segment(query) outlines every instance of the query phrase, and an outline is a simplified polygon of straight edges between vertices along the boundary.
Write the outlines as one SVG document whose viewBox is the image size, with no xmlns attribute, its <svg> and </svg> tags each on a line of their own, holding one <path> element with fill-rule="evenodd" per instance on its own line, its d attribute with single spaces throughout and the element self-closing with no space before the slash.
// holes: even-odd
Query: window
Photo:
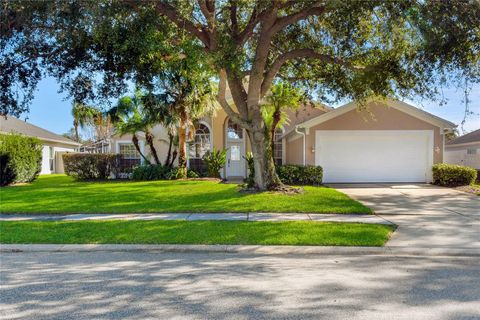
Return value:
<svg viewBox="0 0 480 320">
<path fill-rule="evenodd" d="M 49 147 L 49 163 L 50 171 L 53 172 L 54 170 L 54 149 L 53 147 Z"/>
<path fill-rule="evenodd" d="M 204 156 L 207 151 L 211 150 L 211 136 L 209 128 L 204 124 L 200 123 L 196 128 L 194 140 L 193 142 L 189 144 L 189 157 L 192 159 L 200 159 Z"/>
<path fill-rule="evenodd" d="M 477 149 L 473 148 L 468 148 L 467 150 L 467 154 L 470 155 L 476 155 L 477 153 Z"/>
<path fill-rule="evenodd" d="M 133 143 L 119 143 L 119 153 L 124 156 L 122 157 L 125 159 L 140 159 L 140 155 L 137 151 Z"/>
<path fill-rule="evenodd" d="M 238 125 L 234 123 L 229 119 L 228 121 L 227 134 L 227 138 L 230 140 L 242 140 L 243 138 L 243 129 Z"/>
<path fill-rule="evenodd" d="M 232 145 L 230 148 L 230 160 L 233 161 L 240 161 L 240 147 L 237 145 Z"/>
<path fill-rule="evenodd" d="M 282 137 L 283 133 L 281 129 L 277 129 L 275 132 L 274 139 L 274 152 L 273 156 L 275 164 L 278 165 L 282 165 L 283 145 L 282 141 Z"/>
</svg>

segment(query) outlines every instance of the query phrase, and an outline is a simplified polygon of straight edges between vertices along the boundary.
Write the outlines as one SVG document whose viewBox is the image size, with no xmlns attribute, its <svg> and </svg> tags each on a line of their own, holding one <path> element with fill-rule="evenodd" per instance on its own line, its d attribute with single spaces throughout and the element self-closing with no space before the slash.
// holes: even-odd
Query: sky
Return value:
<svg viewBox="0 0 480 320">
<path fill-rule="evenodd" d="M 67 94 L 58 92 L 59 86 L 54 78 L 46 78 L 40 82 L 34 99 L 31 104 L 29 113 L 25 113 L 20 118 L 23 120 L 28 117 L 27 121 L 38 126 L 56 133 L 61 134 L 68 132 L 72 125 L 73 119 L 71 115 L 71 110 L 72 104 L 71 100 L 65 100 Z M 415 102 L 406 101 L 426 111 L 459 125 L 463 119 L 465 110 L 463 89 L 448 88 L 444 90 L 444 95 L 448 100 L 447 105 L 439 106 L 438 102 L 430 101 L 423 101 L 421 105 Z M 464 127 L 466 133 L 480 128 L 480 85 L 477 84 L 472 90 L 470 94 L 470 111 L 475 114 L 469 115 Z M 460 126 L 458 126 L 460 133 L 462 133 Z"/>
</svg>

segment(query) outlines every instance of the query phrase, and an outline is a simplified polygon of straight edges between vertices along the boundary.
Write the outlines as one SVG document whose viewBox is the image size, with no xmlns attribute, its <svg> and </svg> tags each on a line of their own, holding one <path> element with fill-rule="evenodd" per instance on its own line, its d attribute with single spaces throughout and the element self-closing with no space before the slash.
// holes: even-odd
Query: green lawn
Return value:
<svg viewBox="0 0 480 320">
<path fill-rule="evenodd" d="M 0 188 L 0 213 L 136 213 L 159 212 L 301 212 L 324 213 L 371 213 L 370 209 L 342 193 L 330 188 L 320 187 L 305 187 L 304 194 L 288 195 L 265 192 L 264 193 L 248 194 L 238 192 L 238 186 L 233 184 L 225 184 L 208 181 L 159 181 L 137 182 L 126 181 L 92 182 L 76 182 L 70 177 L 63 175 L 46 175 L 40 177 L 31 184 Z"/>
<path fill-rule="evenodd" d="M 160 220 L 148 221 L 117 221 L 45 222 L 19 221 L 15 222 L 0 222 L 0 243 L 8 244 L 15 243 L 68 244 L 233 244 L 256 245 L 302 245 L 381 246 L 388 240 L 390 233 L 394 230 L 393 226 L 371 224 L 292 221 L 288 222 L 254 222 L 232 221 L 164 221 Z"/>
</svg>

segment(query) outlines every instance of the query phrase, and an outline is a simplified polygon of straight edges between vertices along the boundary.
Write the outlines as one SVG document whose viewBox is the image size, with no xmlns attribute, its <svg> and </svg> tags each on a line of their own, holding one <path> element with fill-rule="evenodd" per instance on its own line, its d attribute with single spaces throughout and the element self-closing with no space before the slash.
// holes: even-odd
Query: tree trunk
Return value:
<svg viewBox="0 0 480 320">
<path fill-rule="evenodd" d="M 186 159 L 186 126 L 184 121 L 180 121 L 180 125 L 178 130 L 179 142 L 179 151 L 178 155 L 179 159 L 178 163 L 179 165 L 179 178 L 186 178 L 187 176 Z"/>
<path fill-rule="evenodd" d="M 151 163 L 145 156 L 141 151 L 140 147 L 139 146 L 139 142 L 138 138 L 134 133 L 132 136 L 132 143 L 134 144 L 135 148 L 137 151 L 147 164 L 151 164 Z"/>
<path fill-rule="evenodd" d="M 75 141 L 78 142 L 79 142 L 80 139 L 79 138 L 78 126 L 79 126 L 77 121 L 75 119 L 73 125 L 74 126 L 75 136 Z"/>
<path fill-rule="evenodd" d="M 177 149 L 175 149 L 172 154 L 171 162 L 170 162 L 169 166 L 172 167 L 177 157 L 178 153 Z"/>
<path fill-rule="evenodd" d="M 152 133 L 148 131 L 146 132 L 145 133 L 145 137 L 155 161 L 156 164 L 161 164 L 160 160 L 159 160 L 157 152 L 155 147 L 154 146 L 154 137 Z"/>
<path fill-rule="evenodd" d="M 169 138 L 169 145 L 167 155 L 167 157 L 165 161 L 165 166 L 171 166 L 170 159 L 171 159 L 173 142 L 174 136 L 172 134 L 168 134 Z M 173 164 L 173 161 L 172 162 Z"/>
<path fill-rule="evenodd" d="M 255 188 L 262 190 L 274 190 L 283 185 L 276 172 L 272 154 L 271 141 L 271 132 L 267 129 L 262 129 L 254 132 L 247 131 L 251 143 L 254 162 L 255 174 Z"/>
</svg>

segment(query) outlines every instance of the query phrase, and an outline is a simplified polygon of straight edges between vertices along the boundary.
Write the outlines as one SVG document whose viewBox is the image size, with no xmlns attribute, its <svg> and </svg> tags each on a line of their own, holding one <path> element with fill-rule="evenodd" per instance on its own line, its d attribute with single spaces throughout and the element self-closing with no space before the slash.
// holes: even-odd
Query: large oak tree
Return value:
<svg viewBox="0 0 480 320">
<path fill-rule="evenodd" d="M 270 143 L 270 135 L 261 113 L 262 101 L 277 78 L 308 88 L 320 99 L 352 99 L 363 101 L 374 96 L 410 96 L 435 97 L 438 87 L 460 77 L 479 82 L 480 22 L 480 2 L 473 0 L 468 1 L 408 0 L 402 1 L 268 0 L 198 0 L 128 1 L 17 2 L 3 2 L 1 44 L 4 49 L 1 57 L 0 96 L 3 112 L 17 112 L 25 110 L 33 88 L 44 72 L 56 76 L 78 101 L 95 96 L 93 88 L 97 88 L 97 95 L 116 95 L 126 80 L 133 79 L 138 83 L 148 84 L 169 61 L 193 56 L 213 70 L 219 79 L 218 101 L 232 120 L 245 128 L 251 142 L 255 163 L 255 182 L 259 189 L 276 188 L 280 182 L 275 172 Z M 20 98 L 14 91 L 18 86 L 24 90 Z M 227 84 L 234 102 L 227 100 Z M 102 74 L 100 86 L 91 85 Z"/>
</svg>

